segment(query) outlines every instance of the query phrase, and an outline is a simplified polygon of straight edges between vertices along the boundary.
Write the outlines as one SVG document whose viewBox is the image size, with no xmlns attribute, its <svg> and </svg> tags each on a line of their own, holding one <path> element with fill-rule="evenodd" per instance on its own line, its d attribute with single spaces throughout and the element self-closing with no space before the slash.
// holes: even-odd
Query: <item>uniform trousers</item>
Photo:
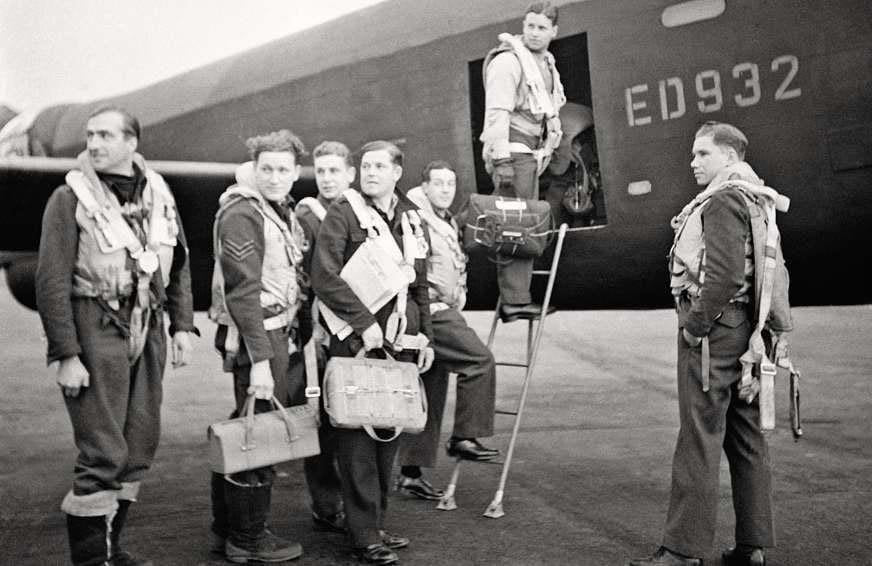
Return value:
<svg viewBox="0 0 872 566">
<path fill-rule="evenodd" d="M 420 434 L 401 434 L 398 462 L 405 466 L 432 467 L 436 465 L 442 420 L 446 400 L 449 372 L 457 373 L 456 407 L 453 436 L 459 438 L 475 438 L 493 436 L 496 379 L 495 362 L 492 354 L 474 331 L 469 327 L 461 313 L 451 307 L 432 314 L 431 319 L 435 360 L 431 369 L 422 375 L 428 403 L 428 413 L 426 427 Z"/>
<path fill-rule="evenodd" d="M 759 425 L 759 405 L 756 398 L 751 405 L 738 398 L 737 384 L 741 377 L 740 356 L 746 351 L 752 327 L 743 305 L 731 304 L 713 326 L 709 334 L 710 354 L 710 391 L 703 392 L 701 384 L 701 346 L 690 348 L 678 330 L 678 388 L 680 419 L 680 429 L 673 460 L 671 496 L 662 546 L 686 556 L 703 557 L 711 548 L 715 535 L 721 449 L 726 453 L 730 470 L 733 504 L 736 518 L 735 539 L 736 544 L 771 548 L 775 543 L 772 511 L 770 467 L 767 445 Z"/>
<path fill-rule="evenodd" d="M 89 373 L 89 386 L 80 389 L 78 397 L 64 397 L 79 453 L 74 470 L 73 492 L 64 501 L 64 511 L 72 515 L 94 515 L 109 514 L 115 509 L 115 499 L 136 500 L 140 481 L 151 464 L 158 445 L 160 433 L 160 407 L 162 400 L 162 380 L 166 357 L 166 342 L 162 310 L 152 313 L 143 352 L 132 366 L 128 360 L 128 340 L 117 325 L 122 322 L 123 313 L 110 312 L 91 298 L 73 298 L 72 305 L 77 334 L 81 350 L 80 359 Z"/>
<path fill-rule="evenodd" d="M 526 304 L 531 302 L 530 288 L 532 280 L 533 258 L 517 258 L 503 257 L 497 265 L 498 283 L 502 302 L 512 304 Z M 514 176 L 513 186 L 509 187 L 500 187 L 498 182 L 494 179 L 495 190 L 494 194 L 509 197 L 516 197 L 528 200 L 538 199 L 538 164 L 533 154 L 519 153 L 511 153 Z"/>
<path fill-rule="evenodd" d="M 332 436 L 325 425 L 330 420 L 322 406 L 320 406 L 320 426 L 318 432 L 321 451 L 318 455 L 305 458 L 303 466 L 311 501 L 312 511 L 320 517 L 330 517 L 342 510 L 341 485 L 336 466 L 335 450 Z M 305 366 L 305 356 L 303 352 L 296 352 L 291 357 L 288 388 L 290 405 L 306 404 L 305 389 L 306 385 Z M 318 360 L 318 384 L 323 381 L 325 365 L 323 361 L 327 355 L 326 350 L 322 359 Z M 315 347 L 324 350 L 321 345 Z"/>
<path fill-rule="evenodd" d="M 333 427 L 328 420 L 324 426 L 328 428 L 336 455 L 350 542 L 354 549 L 382 543 L 379 531 L 383 529 L 387 506 L 391 470 L 398 446 L 398 440 L 383 442 L 374 440 L 362 429 L 349 429 Z M 362 341 L 358 335 L 354 334 L 343 341 L 331 341 L 330 356 L 353 357 L 362 346 Z M 417 352 L 405 350 L 393 356 L 398 361 L 416 362 Z M 375 429 L 376 433 L 383 437 L 390 437 L 394 431 Z"/>
</svg>

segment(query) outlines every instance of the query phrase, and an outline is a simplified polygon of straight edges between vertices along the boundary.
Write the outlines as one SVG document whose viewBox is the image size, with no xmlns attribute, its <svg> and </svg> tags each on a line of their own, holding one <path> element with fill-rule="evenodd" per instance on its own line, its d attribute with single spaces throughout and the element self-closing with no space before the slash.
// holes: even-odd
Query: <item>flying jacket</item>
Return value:
<svg viewBox="0 0 872 566">
<path fill-rule="evenodd" d="M 338 316 L 349 324 L 358 336 L 376 321 L 384 331 L 389 316 L 395 307 L 395 297 L 373 315 L 340 276 L 341 269 L 367 238 L 367 232 L 362 228 L 352 206 L 344 196 L 340 196 L 333 202 L 320 226 L 314 251 L 311 275 L 311 283 L 317 297 Z M 421 333 L 432 341 L 432 330 L 430 320 L 426 259 L 416 259 L 414 263 L 415 281 L 409 285 L 406 312 L 407 325 L 405 334 Z M 403 251 L 403 242 L 401 220 L 403 213 L 418 208 L 404 195 L 397 190 L 397 202 L 392 220 L 384 217 L 399 248 Z"/>
</svg>

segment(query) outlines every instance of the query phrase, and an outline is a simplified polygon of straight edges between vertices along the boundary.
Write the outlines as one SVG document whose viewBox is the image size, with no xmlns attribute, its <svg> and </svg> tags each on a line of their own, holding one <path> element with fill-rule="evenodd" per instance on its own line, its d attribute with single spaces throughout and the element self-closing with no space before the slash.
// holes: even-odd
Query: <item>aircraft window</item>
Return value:
<svg viewBox="0 0 872 566">
<path fill-rule="evenodd" d="M 691 0 L 669 6 L 663 10 L 661 17 L 662 25 L 666 27 L 675 27 L 717 17 L 721 15 L 725 10 L 725 0 Z"/>
<path fill-rule="evenodd" d="M 606 225 L 606 205 L 597 149 L 595 111 L 592 107 L 590 66 L 586 34 L 582 33 L 555 40 L 549 48 L 555 57 L 568 102 L 560 111 L 565 139 L 555 153 L 550 165 L 540 177 L 540 197 L 550 203 L 557 223 L 567 222 L 572 227 Z M 493 184 L 481 157 L 482 145 L 479 139 L 483 126 L 485 106 L 485 97 L 482 70 L 483 58 L 468 63 L 473 156 L 475 167 L 477 192 L 487 194 L 493 193 Z"/>
</svg>

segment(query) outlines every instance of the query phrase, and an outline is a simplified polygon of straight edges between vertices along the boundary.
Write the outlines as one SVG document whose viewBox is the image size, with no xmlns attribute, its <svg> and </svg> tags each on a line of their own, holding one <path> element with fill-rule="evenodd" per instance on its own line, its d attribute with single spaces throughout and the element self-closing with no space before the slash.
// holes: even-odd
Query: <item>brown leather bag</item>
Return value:
<svg viewBox="0 0 872 566">
<path fill-rule="evenodd" d="M 213 424 L 209 427 L 210 459 L 212 470 L 225 475 L 247 470 L 255 469 L 290 460 L 316 455 L 320 453 L 318 434 L 317 412 L 310 404 L 284 408 L 274 396 L 271 401 L 276 410 L 254 414 L 255 397 L 251 394 L 246 401 L 242 416 Z"/>
</svg>

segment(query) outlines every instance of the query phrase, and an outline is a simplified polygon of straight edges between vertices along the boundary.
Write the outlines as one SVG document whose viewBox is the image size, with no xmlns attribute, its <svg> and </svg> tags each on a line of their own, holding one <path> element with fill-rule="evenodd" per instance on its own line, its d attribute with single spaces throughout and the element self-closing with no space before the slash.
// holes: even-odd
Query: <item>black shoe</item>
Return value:
<svg viewBox="0 0 872 566">
<path fill-rule="evenodd" d="M 358 548 L 353 551 L 358 560 L 367 564 L 386 565 L 398 562 L 399 558 L 395 552 L 382 544 L 372 544 L 362 548 Z"/>
<path fill-rule="evenodd" d="M 397 535 L 389 533 L 381 529 L 379 532 L 383 545 L 391 550 L 395 550 L 407 547 L 410 543 L 410 539 Z"/>
<path fill-rule="evenodd" d="M 536 320 L 540 318 L 542 309 L 541 304 L 531 303 L 525 304 L 501 304 L 499 314 L 501 321 L 506 323 L 521 319 L 528 320 Z M 553 305 L 548 306 L 547 314 L 551 314 L 557 310 Z"/>
<path fill-rule="evenodd" d="M 122 550 L 117 552 L 113 552 L 109 563 L 113 566 L 153 566 L 153 561 L 138 558 L 125 551 Z"/>
<path fill-rule="evenodd" d="M 448 441 L 446 447 L 448 455 L 452 457 L 475 461 L 485 461 L 490 460 L 500 454 L 498 450 L 486 448 L 477 439 L 457 439 L 453 438 Z"/>
<path fill-rule="evenodd" d="M 347 532 L 345 512 L 341 510 L 329 516 L 321 516 L 316 513 L 312 512 L 313 526 L 314 530 L 322 532 L 330 532 L 344 534 Z"/>
<path fill-rule="evenodd" d="M 440 500 L 443 495 L 443 491 L 435 488 L 427 480 L 422 477 L 417 478 L 413 478 L 400 474 L 397 479 L 395 489 L 396 490 L 407 495 L 415 496 L 425 500 Z"/>
<path fill-rule="evenodd" d="M 738 547 L 734 547 L 723 551 L 722 556 L 723 562 L 729 566 L 765 566 L 765 556 L 762 548 Z"/>
<path fill-rule="evenodd" d="M 662 546 L 650 557 L 646 558 L 634 559 L 628 562 L 628 566 L 702 566 L 702 561 L 700 558 L 688 557 L 677 554 Z"/>
</svg>

